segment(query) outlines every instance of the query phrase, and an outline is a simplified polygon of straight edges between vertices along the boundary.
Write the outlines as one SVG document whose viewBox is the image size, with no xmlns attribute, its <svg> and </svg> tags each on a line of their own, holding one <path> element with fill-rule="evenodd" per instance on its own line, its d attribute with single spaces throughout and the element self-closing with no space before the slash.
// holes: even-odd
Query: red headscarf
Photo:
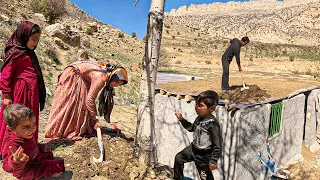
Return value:
<svg viewBox="0 0 320 180">
<path fill-rule="evenodd" d="M 42 106 L 44 107 L 45 100 L 46 96 L 46 92 L 42 73 L 39 63 L 38 59 L 34 51 L 34 49 L 32 50 L 28 49 L 26 45 L 29 39 L 32 30 L 35 25 L 34 23 L 28 21 L 24 21 L 19 24 L 17 28 L 10 38 L 6 43 L 5 51 L 4 64 L 1 70 L 8 64 L 10 63 L 19 57 L 27 54 L 30 58 L 33 66 L 38 77 L 39 91 L 39 97 L 40 107 Z"/>
</svg>

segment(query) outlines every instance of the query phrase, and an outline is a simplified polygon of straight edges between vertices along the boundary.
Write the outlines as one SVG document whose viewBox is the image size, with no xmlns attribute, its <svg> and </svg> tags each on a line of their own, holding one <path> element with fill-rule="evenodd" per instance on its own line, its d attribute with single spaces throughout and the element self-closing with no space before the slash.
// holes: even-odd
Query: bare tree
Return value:
<svg viewBox="0 0 320 180">
<path fill-rule="evenodd" d="M 140 0 L 136 0 L 136 1 L 133 6 L 136 6 L 139 1 Z"/>
<path fill-rule="evenodd" d="M 138 110 L 137 126 L 136 133 L 135 143 L 136 147 L 134 152 L 139 158 L 141 162 L 150 165 L 150 163 L 157 161 L 155 150 L 155 143 L 154 138 L 155 132 L 155 116 L 154 112 L 155 92 L 156 79 L 158 64 L 162 33 L 165 0 L 152 0 L 148 16 L 147 35 L 145 47 L 145 54 L 143 58 L 142 67 L 142 77 L 140 87 L 140 102 Z"/>
</svg>

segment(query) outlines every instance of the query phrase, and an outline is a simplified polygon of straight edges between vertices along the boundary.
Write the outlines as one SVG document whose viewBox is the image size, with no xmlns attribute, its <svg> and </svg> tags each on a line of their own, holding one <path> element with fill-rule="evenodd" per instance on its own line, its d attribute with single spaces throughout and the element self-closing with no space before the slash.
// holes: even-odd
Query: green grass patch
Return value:
<svg viewBox="0 0 320 180">
<path fill-rule="evenodd" d="M 185 74 L 180 71 L 165 69 L 158 69 L 158 72 L 162 73 L 175 74 Z"/>
</svg>

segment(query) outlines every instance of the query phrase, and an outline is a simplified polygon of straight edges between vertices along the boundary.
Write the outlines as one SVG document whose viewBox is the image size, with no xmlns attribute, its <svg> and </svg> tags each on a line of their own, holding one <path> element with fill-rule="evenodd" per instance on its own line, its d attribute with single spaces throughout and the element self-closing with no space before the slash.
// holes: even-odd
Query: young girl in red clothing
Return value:
<svg viewBox="0 0 320 180">
<path fill-rule="evenodd" d="M 54 160 L 53 154 L 51 148 L 42 144 L 37 144 L 34 138 L 34 134 L 36 131 L 36 118 L 34 114 L 31 109 L 21 104 L 12 104 L 8 105 L 4 111 L 4 116 L 7 126 L 10 131 L 5 135 L 4 140 L 2 152 L 3 160 L 2 166 L 3 170 L 7 172 L 12 173 L 14 177 L 25 180 L 38 179 L 42 177 L 58 177 L 63 173 L 65 169 L 64 164 L 64 160 Z"/>
<path fill-rule="evenodd" d="M 28 21 L 24 21 L 19 24 L 17 28 L 10 38 L 6 43 L 4 62 L 4 64 L 1 70 L 0 83 L 0 89 L 2 92 L 3 102 L 0 111 L 0 154 L 2 149 L 4 135 L 8 132 L 3 116 L 3 112 L 5 107 L 12 103 L 20 103 L 25 105 L 30 108 L 34 112 L 36 120 L 36 130 L 33 137 L 37 142 L 38 138 L 39 108 L 41 111 L 44 107 L 46 92 L 42 74 L 37 57 L 34 51 L 36 48 L 41 35 L 41 30 L 39 26 Z"/>
</svg>

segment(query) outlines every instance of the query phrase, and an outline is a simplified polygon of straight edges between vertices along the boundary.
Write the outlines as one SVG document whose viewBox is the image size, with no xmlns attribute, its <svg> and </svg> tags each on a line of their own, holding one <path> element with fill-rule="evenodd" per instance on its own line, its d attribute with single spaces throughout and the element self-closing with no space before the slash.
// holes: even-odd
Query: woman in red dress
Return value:
<svg viewBox="0 0 320 180">
<path fill-rule="evenodd" d="M 41 69 L 36 55 L 34 51 L 39 41 L 41 34 L 41 30 L 39 26 L 29 21 L 22 21 L 19 25 L 6 44 L 5 53 L 4 64 L 1 70 L 0 83 L 0 89 L 2 92 L 2 96 L 3 100 L 0 112 L 0 152 L 2 152 L 3 141 L 4 135 L 9 131 L 6 127 L 6 123 L 3 118 L 3 111 L 6 106 L 13 103 L 20 103 L 25 105 L 31 109 L 35 113 L 37 129 L 34 135 L 36 143 L 38 139 L 39 110 L 43 110 L 46 96 L 46 92 Z"/>
<path fill-rule="evenodd" d="M 58 76 L 58 85 L 53 100 L 47 126 L 46 127 L 45 140 L 49 141 L 65 139 L 68 140 L 78 140 L 82 139 L 82 136 L 88 135 L 92 135 L 94 129 L 101 126 L 96 117 L 96 106 L 95 101 L 98 95 L 99 91 L 105 87 L 110 88 L 114 88 L 118 86 L 126 84 L 128 81 L 127 71 L 122 67 L 111 67 L 105 68 L 104 66 L 100 66 L 98 62 L 90 61 L 79 61 L 73 63 L 66 67 L 64 71 Z"/>
</svg>

